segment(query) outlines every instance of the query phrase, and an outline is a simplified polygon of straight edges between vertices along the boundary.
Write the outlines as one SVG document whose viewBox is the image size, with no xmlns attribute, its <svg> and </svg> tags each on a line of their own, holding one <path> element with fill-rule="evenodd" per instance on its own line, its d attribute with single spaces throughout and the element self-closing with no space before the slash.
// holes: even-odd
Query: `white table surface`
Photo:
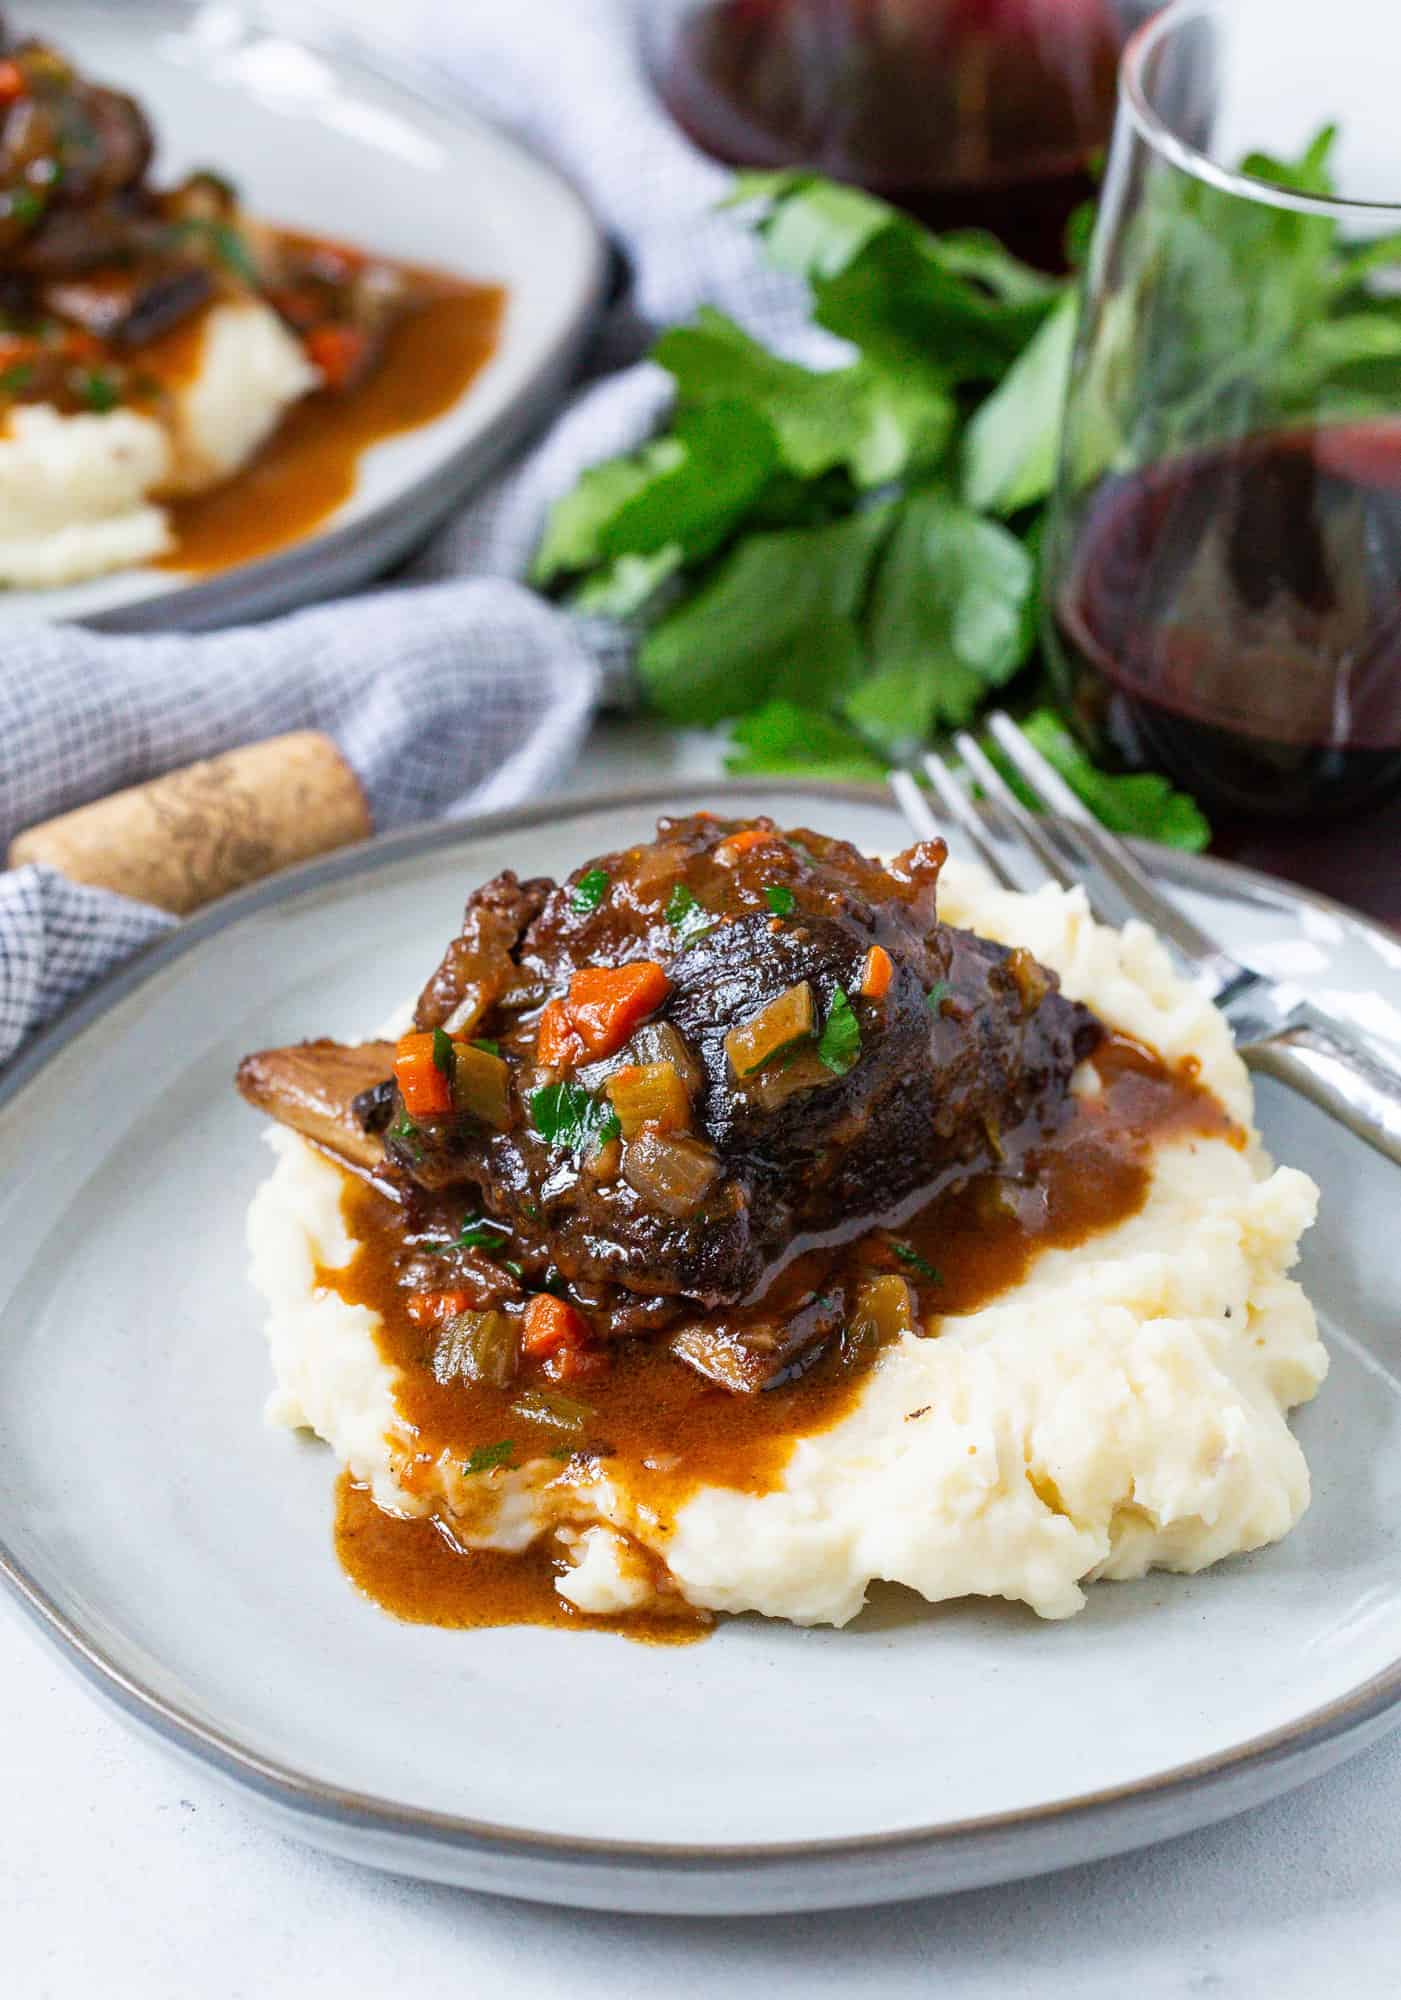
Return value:
<svg viewBox="0 0 1401 2000">
<path fill-rule="evenodd" d="M 670 2000 L 953 1994 L 1000 2000 L 1153 2000 L 1172 1995 L 1269 1995 L 1271 2000 L 1365 1999 L 1401 1993 L 1401 1739 L 1397 1735 L 1302 1792 L 1216 1828 L 1158 1848 L 1014 1886 L 868 1912 L 721 1922 L 613 1917 L 506 1902 L 373 1873 L 270 1834 L 231 1796 L 126 1732 L 8 1600 L 0 1602 L 0 2000 L 310 2000 L 412 1993 L 414 2000 L 478 2000 L 478 1996 L 626 2000 L 660 1991 Z M 575 793 L 717 768 L 712 746 L 639 724 L 605 724 L 567 788 Z"/>
</svg>

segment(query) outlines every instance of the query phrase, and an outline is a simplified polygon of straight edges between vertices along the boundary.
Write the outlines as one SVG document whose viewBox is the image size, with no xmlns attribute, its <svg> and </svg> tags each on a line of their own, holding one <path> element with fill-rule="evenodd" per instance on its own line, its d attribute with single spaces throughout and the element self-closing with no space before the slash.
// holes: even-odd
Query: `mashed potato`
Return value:
<svg viewBox="0 0 1401 2000">
<path fill-rule="evenodd" d="M 36 589 L 75 583 L 150 560 L 171 547 L 170 524 L 161 497 L 200 490 L 230 476 L 250 459 L 280 422 L 289 406 L 317 384 L 318 376 L 276 314 L 261 302 L 219 304 L 205 319 L 197 370 L 191 378 L 173 383 L 171 423 L 131 409 L 66 415 L 45 404 L 16 404 L 0 443 L 0 585 Z"/>
<path fill-rule="evenodd" d="M 464 1545 L 516 1550 L 549 1533 L 572 1564 L 558 1586 L 581 1610 L 602 1613 L 645 1606 L 657 1587 L 653 1552 L 682 1596 L 700 1607 L 840 1625 L 858 1614 L 873 1579 L 905 1583 L 932 1601 L 977 1594 L 1023 1601 L 1048 1619 L 1075 1613 L 1091 1579 L 1139 1577 L 1154 1566 L 1189 1572 L 1284 1536 L 1308 1506 L 1309 1474 L 1285 1413 L 1314 1394 L 1328 1367 L 1310 1304 L 1288 1273 L 1316 1209 L 1316 1189 L 1304 1175 L 1218 1139 L 1190 1135 L 1159 1147 L 1147 1202 L 1138 1214 L 1076 1249 L 1043 1252 L 1024 1280 L 979 1311 L 945 1319 L 936 1338 L 909 1336 L 883 1351 L 850 1411 L 831 1430 L 797 1441 L 778 1488 L 760 1496 L 702 1487 L 663 1524 L 606 1473 L 546 1459 L 470 1477 L 444 1454 L 428 1487 L 406 1493 L 397 1474 L 414 1452 L 394 1403 L 394 1372 L 377 1353 L 374 1314 L 315 1289 L 315 1261 L 338 1266 L 353 1253 L 339 1212 L 340 1172 L 293 1134 L 270 1133 L 279 1162 L 249 1212 L 253 1278 L 265 1299 L 275 1380 L 270 1420 L 315 1429 L 383 1507 L 407 1514 L 440 1511 Z M 1111 1026 L 1154 1046 L 1170 1063 L 1194 1055 L 1203 1081 L 1242 1125 L 1251 1125 L 1251 1086 L 1220 1015 L 1174 972 L 1159 942 L 1141 925 L 1117 933 L 1094 924 L 1080 892 L 1020 896 L 992 889 L 978 872 L 949 864 L 941 897 L 941 914 L 1002 941 L 1024 943 Z"/>
</svg>

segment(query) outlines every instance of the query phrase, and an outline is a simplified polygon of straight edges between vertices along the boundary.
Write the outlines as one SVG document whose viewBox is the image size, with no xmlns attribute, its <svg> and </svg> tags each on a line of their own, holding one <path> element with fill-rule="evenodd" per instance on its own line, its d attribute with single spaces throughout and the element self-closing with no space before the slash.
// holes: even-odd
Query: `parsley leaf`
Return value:
<svg viewBox="0 0 1401 2000">
<path fill-rule="evenodd" d="M 708 406 L 739 399 L 769 420 L 785 468 L 806 479 L 840 468 L 847 470 L 858 487 L 876 486 L 903 474 L 911 464 L 935 463 L 944 453 L 955 419 L 954 403 L 946 387 L 926 377 L 907 384 L 860 361 L 835 369 L 814 371 L 771 353 L 720 312 L 702 306 L 694 324 L 673 329 L 658 340 L 652 357 L 675 378 L 680 404 Z"/>
<path fill-rule="evenodd" d="M 86 408 L 95 413 L 104 414 L 114 409 L 121 400 L 119 387 L 111 376 L 99 370 L 91 370 L 83 373 L 76 379 L 75 387 Z"/>
<path fill-rule="evenodd" d="M 726 758 L 726 770 L 734 775 L 763 774 L 794 774 L 820 780 L 879 783 L 884 777 L 884 763 L 853 731 L 832 718 L 803 708 L 792 700 L 769 701 L 736 721 L 731 735 L 735 747 Z"/>
<path fill-rule="evenodd" d="M 456 1239 L 426 1243 L 423 1247 L 437 1254 L 447 1254 L 456 1249 L 481 1248 L 494 1255 L 505 1239 L 509 1239 L 513 1233 L 509 1226 L 487 1217 L 478 1215 L 465 1218 Z"/>
<path fill-rule="evenodd" d="M 1196 803 L 1157 773 L 1118 775 L 1107 773 L 1095 766 L 1052 711 L 1040 708 L 1025 719 L 1022 726 L 1028 737 L 1102 823 L 1116 833 L 1141 837 L 1188 852 L 1199 852 L 1209 844 L 1211 829 Z M 1003 764 L 1004 775 L 1017 787 L 1016 774 Z M 1022 790 L 1026 804 L 1035 802 Z"/>
<path fill-rule="evenodd" d="M 859 1024 L 843 987 L 836 985 L 816 1053 L 820 1061 L 838 1077 L 846 1075 L 860 1058 L 862 1044 Z"/>
<path fill-rule="evenodd" d="M 910 1243 L 889 1238 L 891 1251 L 903 1262 L 929 1281 L 935 1283 L 943 1283 L 942 1274 L 918 1253 Z"/>
<path fill-rule="evenodd" d="M 607 872 L 600 868 L 593 868 L 586 872 L 575 886 L 570 899 L 572 909 L 577 912 L 592 911 L 598 907 L 610 887 L 610 878 Z"/>
<path fill-rule="evenodd" d="M 480 1474 L 501 1467 L 510 1467 L 515 1447 L 514 1440 L 507 1439 L 488 1445 L 475 1448 L 470 1454 L 463 1467 L 464 1472 L 468 1475 Z"/>
<path fill-rule="evenodd" d="M 766 886 L 764 894 L 770 910 L 779 917 L 790 915 L 795 907 L 795 897 L 793 891 L 787 885 L 780 884 Z"/>
<path fill-rule="evenodd" d="M 934 981 L 926 996 L 926 1006 L 932 1014 L 939 1015 L 944 1000 L 951 995 L 952 989 L 950 982 L 942 979 Z"/>
<path fill-rule="evenodd" d="M 737 543 L 707 582 L 652 629 L 641 647 L 637 669 L 648 696 L 661 713 L 677 723 L 711 724 L 773 698 L 790 698 L 812 708 L 825 706 L 862 672 L 864 661 L 858 617 L 864 606 L 872 565 L 893 521 L 890 508 L 882 504 L 828 525 L 751 534 Z"/>
<path fill-rule="evenodd" d="M 0 372 L 0 394 L 11 395 L 19 395 L 30 386 L 34 378 L 35 371 L 32 363 L 20 362 L 11 365 Z"/>
<path fill-rule="evenodd" d="M 451 1083 L 454 1072 L 454 1058 L 452 1041 L 442 1028 L 438 1027 L 433 1030 L 432 1054 L 435 1068 Z"/>
<path fill-rule="evenodd" d="M 710 934 L 718 925 L 718 921 L 700 904 L 687 886 L 678 882 L 672 891 L 664 911 L 667 922 L 679 932 L 683 952 Z"/>
<path fill-rule="evenodd" d="M 936 490 L 914 496 L 905 506 L 880 565 L 870 610 L 869 643 L 872 674 L 845 699 L 844 712 L 862 733 L 895 754 L 928 737 L 935 724 L 966 725 L 995 688 L 1004 685 L 1028 659 L 1033 645 L 1034 563 L 1022 542 L 1001 524 L 979 516 L 945 492 Z"/>
<path fill-rule="evenodd" d="M 500 1043 L 492 1038 L 473 1038 L 472 1046 L 484 1052 L 494 1056 L 500 1056 Z"/>
<path fill-rule="evenodd" d="M 545 1141 L 579 1156 L 596 1145 L 605 1144 L 621 1130 L 616 1115 L 604 1101 L 577 1082 L 566 1081 L 537 1090 L 530 1098 L 531 1118 L 536 1130 Z"/>
</svg>

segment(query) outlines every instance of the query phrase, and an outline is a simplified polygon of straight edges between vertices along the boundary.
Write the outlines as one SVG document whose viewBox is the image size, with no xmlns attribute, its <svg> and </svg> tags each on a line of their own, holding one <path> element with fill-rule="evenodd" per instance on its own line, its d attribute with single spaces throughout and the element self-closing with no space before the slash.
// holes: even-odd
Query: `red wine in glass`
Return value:
<svg viewBox="0 0 1401 2000">
<path fill-rule="evenodd" d="M 1152 9 L 1147 0 L 699 0 L 651 29 L 650 52 L 661 96 L 678 123 L 702 148 L 728 164 L 771 167 L 805 165 L 864 186 L 937 228 L 978 226 L 994 230 L 1026 259 L 1052 269 L 1063 266 L 1065 224 L 1072 210 L 1094 192 L 1093 167 L 1112 126 L 1118 59 L 1129 30 Z"/>
<path fill-rule="evenodd" d="M 1401 789 L 1401 418 L 1381 418 L 1246 438 L 1103 482 L 1088 506 L 1055 599 L 1053 651 L 1071 710 L 1102 747 L 1130 767 L 1162 769 L 1211 809 L 1229 814 L 1324 817 L 1354 813 Z"/>
</svg>

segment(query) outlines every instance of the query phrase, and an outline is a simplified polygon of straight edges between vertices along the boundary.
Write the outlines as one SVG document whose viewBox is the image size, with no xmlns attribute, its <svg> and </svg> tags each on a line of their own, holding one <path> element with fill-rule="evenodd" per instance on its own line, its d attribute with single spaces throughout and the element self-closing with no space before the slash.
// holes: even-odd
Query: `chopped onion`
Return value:
<svg viewBox="0 0 1401 2000">
<path fill-rule="evenodd" d="M 649 1206 L 678 1219 L 692 1215 L 722 1171 L 719 1160 L 710 1148 L 693 1139 L 666 1135 L 644 1130 L 628 1143 L 624 1154 L 623 1177 Z"/>
<path fill-rule="evenodd" d="M 628 1049 L 629 1058 L 638 1065 L 668 1063 L 675 1070 L 688 1094 L 693 1098 L 705 1080 L 701 1064 L 677 1029 L 668 1022 L 654 1020 L 643 1024 L 634 1035 Z"/>
<path fill-rule="evenodd" d="M 501 1057 L 467 1043 L 453 1044 L 451 1089 L 455 1109 L 476 1117 L 495 1130 L 505 1130 L 510 1121 L 508 1065 Z"/>
<path fill-rule="evenodd" d="M 724 1042 L 725 1051 L 736 1076 L 742 1079 L 750 1077 L 776 1058 L 813 1037 L 816 1029 L 816 1008 L 810 983 L 803 981 L 789 988 L 748 1020 L 729 1031 Z"/>
</svg>

